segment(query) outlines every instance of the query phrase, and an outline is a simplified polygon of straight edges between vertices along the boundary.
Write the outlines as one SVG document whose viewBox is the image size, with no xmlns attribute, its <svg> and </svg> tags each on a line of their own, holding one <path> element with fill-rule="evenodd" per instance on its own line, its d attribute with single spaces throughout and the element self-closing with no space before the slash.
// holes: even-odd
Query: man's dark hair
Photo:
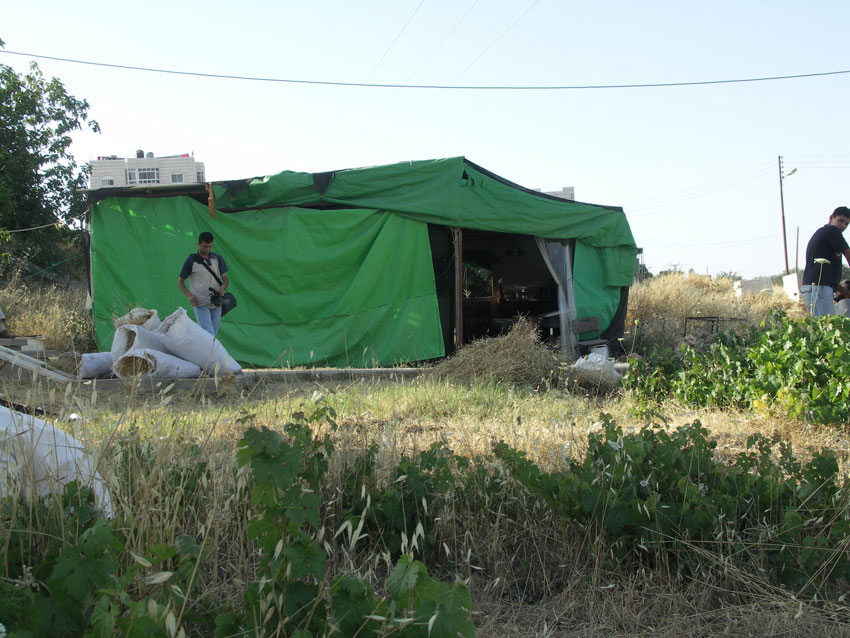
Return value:
<svg viewBox="0 0 850 638">
<path fill-rule="evenodd" d="M 836 208 L 832 214 L 833 217 L 838 216 L 844 217 L 850 220 L 850 209 L 846 206 L 841 206 Z"/>
<path fill-rule="evenodd" d="M 198 239 L 198 243 L 211 243 L 214 241 L 214 237 L 212 233 L 207 231 L 200 232 Z M 848 212 L 846 216 L 850 217 L 850 212 Z M 847 211 L 846 207 L 844 210 Z"/>
</svg>

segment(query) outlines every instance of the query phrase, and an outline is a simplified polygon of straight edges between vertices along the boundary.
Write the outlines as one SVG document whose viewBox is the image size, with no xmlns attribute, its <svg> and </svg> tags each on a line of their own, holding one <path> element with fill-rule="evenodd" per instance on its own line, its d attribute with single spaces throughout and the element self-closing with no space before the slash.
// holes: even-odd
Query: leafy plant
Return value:
<svg viewBox="0 0 850 638">
<path fill-rule="evenodd" d="M 721 335 L 717 345 L 705 353 L 684 346 L 680 353 L 655 351 L 644 360 L 634 360 L 624 382 L 645 409 L 651 406 L 660 398 L 673 397 L 689 405 L 723 407 L 736 406 L 783 414 L 791 418 L 827 424 L 850 421 L 850 353 L 846 336 L 850 330 L 850 319 L 838 316 L 799 320 L 778 314 L 759 329 L 747 329 L 736 335 Z"/>
<path fill-rule="evenodd" d="M 771 440 L 754 435 L 747 441 L 747 450 L 739 454 L 731 464 L 719 463 L 712 454 L 716 446 L 698 421 L 671 432 L 647 427 L 629 435 L 605 416 L 602 431 L 590 435 L 588 452 L 583 459 L 571 461 L 567 470 L 545 474 L 522 453 L 502 443 L 495 445 L 495 455 L 506 463 L 518 481 L 540 497 L 562 518 L 584 528 L 591 527 L 604 533 L 616 557 L 660 558 L 662 554 L 688 568 L 699 565 L 699 555 L 690 550 L 696 545 L 714 551 L 745 567 L 760 569 L 749 554 L 749 547 L 759 546 L 768 571 L 775 580 L 803 592 L 820 578 L 850 577 L 850 558 L 841 550 L 849 523 L 838 513 L 846 510 L 847 492 L 839 485 L 835 455 L 828 451 L 817 454 L 804 466 L 793 457 L 791 446 L 778 438 Z"/>
<path fill-rule="evenodd" d="M 343 516 L 356 527 L 361 517 L 364 523 L 364 531 L 379 539 L 392 557 L 397 557 L 414 546 L 424 554 L 434 543 L 434 519 L 446 502 L 452 499 L 460 484 L 457 475 L 468 467 L 470 460 L 456 456 L 441 443 L 435 443 L 412 459 L 403 455 L 392 471 L 385 489 L 379 490 L 374 475 L 374 448 L 352 464 L 352 473 L 347 480 L 348 494 L 357 496 L 348 506 L 348 514 Z"/>
<path fill-rule="evenodd" d="M 249 528 L 249 537 L 254 539 L 260 552 L 260 579 L 249 586 L 245 594 L 245 611 L 240 614 L 232 612 L 221 614 L 216 621 L 216 636 L 222 637 L 242 633 L 266 635 L 308 636 L 329 635 L 336 632 L 344 636 L 380 636 L 390 634 L 405 637 L 436 635 L 474 635 L 474 627 L 468 618 L 469 592 L 461 582 L 450 586 L 428 577 L 423 564 L 403 555 L 387 579 L 388 599 L 377 597 L 368 585 L 353 575 L 342 575 L 325 589 L 323 577 L 326 555 L 318 540 L 320 482 L 327 470 L 327 456 L 334 450 L 329 438 L 315 441 L 308 423 L 330 415 L 325 407 L 307 419 L 301 414 L 285 426 L 285 437 L 267 428 L 248 430 L 239 443 L 238 461 L 241 466 L 250 466 L 254 482 L 250 496 L 258 514 Z"/>
</svg>

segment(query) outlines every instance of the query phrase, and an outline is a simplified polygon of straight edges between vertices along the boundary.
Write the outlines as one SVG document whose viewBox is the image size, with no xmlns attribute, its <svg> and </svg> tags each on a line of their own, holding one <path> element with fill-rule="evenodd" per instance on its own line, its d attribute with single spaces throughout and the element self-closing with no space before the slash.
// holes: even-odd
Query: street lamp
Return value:
<svg viewBox="0 0 850 638">
<path fill-rule="evenodd" d="M 783 161 L 782 156 L 778 156 L 780 196 L 782 227 L 783 243 L 785 262 L 785 274 L 787 275 L 791 272 L 789 271 L 785 217 L 784 205 L 783 182 L 785 177 L 792 175 L 797 171 L 796 167 L 790 170 L 787 175 L 783 175 Z"/>
</svg>

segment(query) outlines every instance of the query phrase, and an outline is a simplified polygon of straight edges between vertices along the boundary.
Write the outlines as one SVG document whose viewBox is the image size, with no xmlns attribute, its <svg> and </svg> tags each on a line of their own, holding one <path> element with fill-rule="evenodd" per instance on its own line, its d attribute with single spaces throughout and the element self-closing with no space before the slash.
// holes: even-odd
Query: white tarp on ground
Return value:
<svg viewBox="0 0 850 638">
<path fill-rule="evenodd" d="M 163 378 L 196 378 L 200 376 L 201 370 L 199 366 L 191 362 L 161 351 L 150 349 L 137 350 L 133 349 L 121 356 L 112 366 L 112 370 L 119 379 L 138 375 Z"/>
<path fill-rule="evenodd" d="M 65 483 L 75 480 L 92 488 L 97 506 L 110 518 L 113 514 L 112 503 L 105 483 L 97 471 L 91 457 L 85 450 L 81 443 L 60 429 L 40 419 L 0 406 L 0 498 L 20 492 L 21 488 L 30 496 L 42 496 L 52 492 L 60 493 Z"/>
<path fill-rule="evenodd" d="M 229 372 L 236 373 L 242 371 L 239 363 L 232 359 L 220 342 L 189 318 L 184 308 L 180 307 L 163 321 L 159 329 L 163 336 L 163 341 L 166 347 L 166 351 L 176 355 L 199 366 L 205 374 L 223 374 Z"/>
</svg>

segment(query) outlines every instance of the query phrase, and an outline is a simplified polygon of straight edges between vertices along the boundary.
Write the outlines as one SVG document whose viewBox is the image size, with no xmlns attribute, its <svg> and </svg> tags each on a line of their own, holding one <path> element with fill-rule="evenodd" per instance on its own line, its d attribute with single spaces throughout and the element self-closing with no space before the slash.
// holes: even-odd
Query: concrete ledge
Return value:
<svg viewBox="0 0 850 638">
<path fill-rule="evenodd" d="M 245 375 L 214 378 L 208 377 L 185 379 L 175 379 L 156 377 L 88 379 L 78 381 L 81 386 L 104 391 L 125 391 L 134 390 L 141 393 L 158 393 L 173 385 L 170 391 L 175 392 L 206 394 L 218 393 L 225 394 L 235 390 L 239 390 L 257 381 Z"/>
<path fill-rule="evenodd" d="M 282 370 L 244 370 L 241 374 L 216 378 L 206 377 L 187 379 L 174 379 L 153 377 L 139 378 L 116 378 L 79 380 L 80 386 L 95 388 L 99 391 L 134 390 L 144 393 L 154 393 L 161 392 L 173 384 L 172 391 L 205 394 L 217 393 L 222 394 L 252 386 L 264 380 L 276 380 L 294 382 L 339 381 L 352 381 L 362 379 L 398 380 L 418 377 L 424 369 L 412 368 L 340 369 L 323 368 L 317 369 Z"/>
<path fill-rule="evenodd" d="M 343 380 L 376 379 L 387 380 L 410 379 L 420 376 L 424 369 L 420 368 L 381 368 L 359 369 L 313 368 L 315 369 L 277 370 L 243 370 L 244 375 L 258 380 L 267 379 L 294 381 L 320 381 Z"/>
</svg>

